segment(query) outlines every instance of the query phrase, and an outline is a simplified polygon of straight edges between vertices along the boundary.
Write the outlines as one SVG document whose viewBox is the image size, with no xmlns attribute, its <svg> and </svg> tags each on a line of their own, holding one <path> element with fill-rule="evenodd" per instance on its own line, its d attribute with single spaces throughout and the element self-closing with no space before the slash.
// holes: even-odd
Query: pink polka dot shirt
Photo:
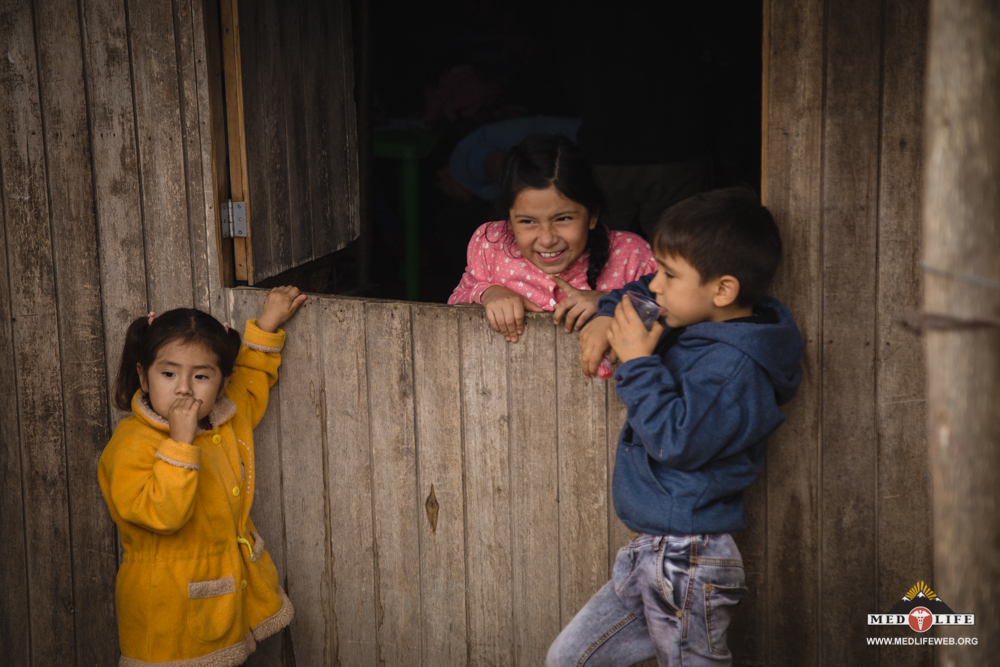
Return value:
<svg viewBox="0 0 1000 667">
<path fill-rule="evenodd" d="M 567 297 L 550 277 L 522 256 L 507 227 L 507 221 L 495 221 L 480 226 L 473 235 L 468 247 L 466 272 L 448 300 L 448 304 L 467 303 L 481 303 L 481 295 L 492 285 L 501 285 L 520 294 L 546 311 L 552 311 L 557 303 Z M 604 291 L 618 289 L 642 276 L 657 271 L 657 265 L 649 244 L 638 235 L 628 232 L 609 230 L 609 259 L 597 281 L 597 290 Z M 585 253 L 559 276 L 577 289 L 588 290 L 587 275 L 589 253 Z"/>
</svg>

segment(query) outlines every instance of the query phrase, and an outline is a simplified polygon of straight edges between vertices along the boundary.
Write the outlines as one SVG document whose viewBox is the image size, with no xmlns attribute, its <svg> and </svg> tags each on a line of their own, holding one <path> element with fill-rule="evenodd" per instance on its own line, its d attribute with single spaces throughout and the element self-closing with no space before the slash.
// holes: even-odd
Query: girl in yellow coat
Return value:
<svg viewBox="0 0 1000 667">
<path fill-rule="evenodd" d="M 124 554 L 115 585 L 122 667 L 156 664 L 190 667 L 226 667 L 243 663 L 260 641 L 290 624 L 294 610 L 278 581 L 277 571 L 249 517 L 256 477 L 252 432 L 266 409 L 269 388 L 276 381 L 284 332 L 277 328 L 291 317 L 306 297 L 293 287 L 271 290 L 259 319 L 247 322 L 244 338 L 206 313 L 189 308 L 137 319 L 129 326 L 115 389 L 116 405 L 133 413 L 118 425 L 99 462 L 99 483 L 121 538 Z"/>
</svg>

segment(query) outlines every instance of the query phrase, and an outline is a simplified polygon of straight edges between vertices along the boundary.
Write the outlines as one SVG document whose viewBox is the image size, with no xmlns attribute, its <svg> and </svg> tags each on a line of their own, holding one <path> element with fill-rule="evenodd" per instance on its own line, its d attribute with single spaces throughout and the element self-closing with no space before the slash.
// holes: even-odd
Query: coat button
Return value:
<svg viewBox="0 0 1000 667">
<path fill-rule="evenodd" d="M 212 438 L 212 442 L 217 445 L 221 443 L 222 439 L 220 435 L 219 434 L 215 434 Z"/>
<path fill-rule="evenodd" d="M 247 586 L 247 582 L 246 580 L 242 580 L 241 585 L 241 589 L 245 589 Z"/>
<path fill-rule="evenodd" d="M 238 497 L 240 494 L 240 490 L 239 486 L 234 486 L 232 490 L 232 492 L 234 497 Z"/>
</svg>

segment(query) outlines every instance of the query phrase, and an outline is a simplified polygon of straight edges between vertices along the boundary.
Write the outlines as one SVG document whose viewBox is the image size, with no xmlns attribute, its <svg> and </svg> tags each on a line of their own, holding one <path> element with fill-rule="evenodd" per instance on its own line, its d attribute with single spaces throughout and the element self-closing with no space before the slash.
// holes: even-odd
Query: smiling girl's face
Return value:
<svg viewBox="0 0 1000 667">
<path fill-rule="evenodd" d="M 223 377 L 215 354 L 199 343 L 172 341 L 162 346 L 158 352 L 155 360 L 147 370 L 138 365 L 138 370 L 142 390 L 149 395 L 150 404 L 156 413 L 166 420 L 172 404 L 179 398 L 192 396 L 202 401 L 198 414 L 199 421 L 207 416 L 223 393 L 228 378 Z"/>
<path fill-rule="evenodd" d="M 586 247 L 589 231 L 596 227 L 598 216 L 590 214 L 586 207 L 565 197 L 553 184 L 544 189 L 526 188 L 517 195 L 509 213 L 515 240 L 522 255 L 546 274 L 558 274 L 569 268 L 583 253 Z"/>
</svg>

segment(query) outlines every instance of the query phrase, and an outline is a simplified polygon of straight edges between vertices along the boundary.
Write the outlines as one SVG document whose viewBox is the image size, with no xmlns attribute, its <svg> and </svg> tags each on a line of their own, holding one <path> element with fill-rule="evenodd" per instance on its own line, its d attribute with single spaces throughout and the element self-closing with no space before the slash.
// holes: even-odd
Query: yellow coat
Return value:
<svg viewBox="0 0 1000 667">
<path fill-rule="evenodd" d="M 258 329 L 255 320 L 247 322 L 243 345 L 224 396 L 217 401 L 209 417 L 213 430 L 199 430 L 193 445 L 170 440 L 168 422 L 154 412 L 140 391 L 132 399 L 132 415 L 120 423 L 99 461 L 99 482 L 124 547 L 124 556 L 116 581 L 116 600 L 122 667 L 162 663 L 187 667 L 226 667 L 243 663 L 261 640 L 289 625 L 295 610 L 278 582 L 277 571 L 249 517 L 256 480 L 252 432 L 266 409 L 269 389 L 276 379 L 285 332 L 268 333 Z"/>
</svg>

